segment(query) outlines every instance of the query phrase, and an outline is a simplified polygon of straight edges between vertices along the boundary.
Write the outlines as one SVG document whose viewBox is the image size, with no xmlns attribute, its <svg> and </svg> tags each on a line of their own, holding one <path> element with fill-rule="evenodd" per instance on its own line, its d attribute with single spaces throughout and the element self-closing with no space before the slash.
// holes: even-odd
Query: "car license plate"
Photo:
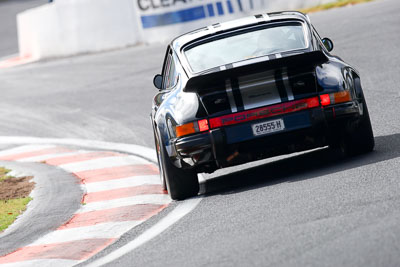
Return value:
<svg viewBox="0 0 400 267">
<path fill-rule="evenodd" d="M 278 120 L 273 120 L 255 124 L 252 125 L 253 134 L 256 136 L 284 130 L 285 128 L 284 121 L 281 119 L 276 119 Z"/>
</svg>

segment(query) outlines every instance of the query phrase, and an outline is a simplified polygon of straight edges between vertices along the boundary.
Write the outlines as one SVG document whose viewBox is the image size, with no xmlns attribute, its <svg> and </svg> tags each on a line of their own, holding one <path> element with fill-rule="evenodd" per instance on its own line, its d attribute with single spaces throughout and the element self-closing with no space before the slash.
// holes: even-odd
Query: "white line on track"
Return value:
<svg viewBox="0 0 400 267">
<path fill-rule="evenodd" d="M 101 182 L 86 183 L 85 185 L 87 193 L 91 193 L 96 192 L 117 189 L 130 187 L 144 185 L 159 185 L 161 184 L 159 175 L 148 175 L 144 176 L 136 176 L 119 179 L 109 180 Z"/>
<path fill-rule="evenodd" d="M 165 194 L 148 194 L 144 195 L 140 195 L 132 197 L 113 199 L 115 200 L 109 200 L 98 202 L 89 203 L 81 207 L 76 213 L 81 213 L 100 210 L 115 208 L 120 207 L 133 205 L 148 204 L 162 205 L 167 204 L 171 202 L 171 200 L 169 196 Z"/>
<path fill-rule="evenodd" d="M 200 197 L 196 197 L 182 202 L 172 211 L 165 217 L 152 227 L 140 235 L 135 239 L 125 245 L 102 257 L 86 265 L 88 267 L 95 267 L 102 266 L 111 262 L 131 252 L 140 246 L 146 243 L 160 234 L 178 221 L 193 210 L 200 202 L 203 199 Z"/>
</svg>

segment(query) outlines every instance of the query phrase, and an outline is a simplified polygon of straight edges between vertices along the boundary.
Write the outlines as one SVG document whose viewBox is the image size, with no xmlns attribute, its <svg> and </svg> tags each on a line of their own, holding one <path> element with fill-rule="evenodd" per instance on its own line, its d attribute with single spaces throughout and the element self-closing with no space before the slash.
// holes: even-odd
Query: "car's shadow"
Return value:
<svg viewBox="0 0 400 267">
<path fill-rule="evenodd" d="M 349 158 L 344 158 L 338 153 L 333 150 L 328 148 L 314 151 L 250 168 L 211 178 L 206 180 L 205 185 L 205 196 L 221 194 L 231 194 L 266 186 L 286 182 L 294 182 L 309 179 L 314 179 L 321 176 L 343 171 L 372 164 L 395 158 L 400 157 L 400 134 L 392 134 L 394 135 L 381 136 L 375 137 L 375 148 L 373 152 L 358 156 Z"/>
</svg>

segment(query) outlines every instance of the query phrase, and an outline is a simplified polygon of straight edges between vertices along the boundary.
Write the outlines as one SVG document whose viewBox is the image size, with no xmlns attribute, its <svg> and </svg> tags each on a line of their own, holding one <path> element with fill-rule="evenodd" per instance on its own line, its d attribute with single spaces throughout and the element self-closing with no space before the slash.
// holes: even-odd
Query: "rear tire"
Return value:
<svg viewBox="0 0 400 267">
<path fill-rule="evenodd" d="M 368 109 L 364 98 L 362 102 L 363 106 L 363 114 L 355 130 L 345 135 L 341 143 L 341 148 L 345 153 L 346 155 L 353 156 L 373 151 L 375 143 L 371 124 Z"/>
<path fill-rule="evenodd" d="M 186 170 L 176 167 L 171 161 L 169 157 L 165 147 L 158 137 L 159 150 L 160 172 L 160 176 L 163 172 L 166 187 L 170 196 L 174 200 L 182 200 L 186 198 L 192 197 L 197 195 L 199 191 L 199 184 L 198 180 L 197 173 L 191 170 Z"/>
</svg>

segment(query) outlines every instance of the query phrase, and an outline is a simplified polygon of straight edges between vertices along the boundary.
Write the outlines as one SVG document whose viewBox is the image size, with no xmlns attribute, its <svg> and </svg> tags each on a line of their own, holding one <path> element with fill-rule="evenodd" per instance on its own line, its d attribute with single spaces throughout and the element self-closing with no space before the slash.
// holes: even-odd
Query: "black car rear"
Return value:
<svg viewBox="0 0 400 267">
<path fill-rule="evenodd" d="M 155 77 L 155 84 L 161 91 L 154 99 L 152 118 L 162 180 L 173 199 L 180 199 L 198 194 L 197 172 L 212 172 L 219 168 L 235 165 L 259 159 L 326 146 L 340 147 L 351 155 L 372 150 L 374 145 L 372 130 L 358 72 L 340 59 L 329 54 L 334 44 L 328 39 L 320 39 L 306 16 L 300 13 L 286 13 L 280 17 L 274 13 L 273 19 L 267 16 L 251 18 L 240 27 L 237 23 L 211 27 L 177 38 L 167 51 L 162 74 Z M 238 49 L 244 46 L 243 51 Z"/>
</svg>

